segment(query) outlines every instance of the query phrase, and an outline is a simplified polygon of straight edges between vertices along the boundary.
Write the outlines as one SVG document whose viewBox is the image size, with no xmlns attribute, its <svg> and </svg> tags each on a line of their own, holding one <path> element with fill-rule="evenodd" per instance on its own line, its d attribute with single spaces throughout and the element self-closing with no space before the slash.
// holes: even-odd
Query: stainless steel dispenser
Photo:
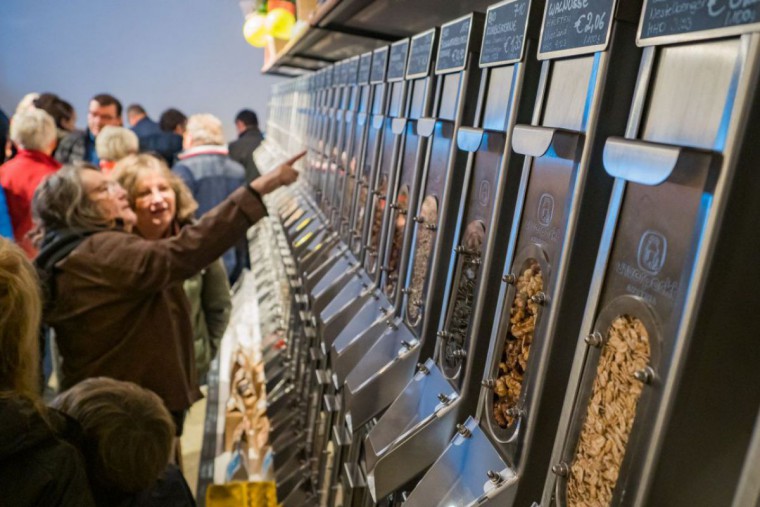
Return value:
<svg viewBox="0 0 760 507">
<path fill-rule="evenodd" d="M 390 60 L 389 76 L 399 75 L 408 81 L 406 107 L 403 115 L 393 121 L 393 132 L 397 135 L 403 134 L 399 172 L 391 191 L 390 212 L 383 227 L 386 232 L 385 248 L 380 287 L 375 289 L 385 297 L 379 300 L 370 298 L 354 312 L 352 317 L 339 332 L 331 347 L 331 366 L 337 398 L 342 399 L 342 386 L 345 375 L 338 372 L 338 367 L 343 371 L 350 370 L 356 362 L 393 319 L 401 303 L 403 280 L 399 278 L 406 273 L 414 221 L 410 219 L 418 208 L 418 195 L 427 173 L 424 167 L 428 141 L 427 137 L 419 135 L 419 121 L 426 121 L 431 112 L 435 80 L 430 74 L 430 64 L 436 41 L 436 30 L 432 29 L 412 37 L 409 49 L 409 66 L 404 53 Z M 332 483 L 336 483 L 343 468 L 342 461 L 347 452 L 345 448 L 352 443 L 351 433 L 345 430 L 345 404 L 341 404 L 341 409 L 337 414 L 337 423 L 333 429 L 333 443 L 339 454 L 332 469 L 333 477 Z M 392 304 L 386 308 L 380 304 L 387 300 Z M 354 494 L 353 490 L 343 495 Z M 439 173 L 443 167 L 433 172 Z M 437 222 L 437 216 L 431 222 Z"/>
<path fill-rule="evenodd" d="M 342 386 L 345 377 L 383 332 L 393 326 L 392 322 L 399 313 L 405 281 L 413 230 L 415 213 L 419 206 L 419 191 L 427 174 L 424 165 L 429 137 L 419 134 L 427 132 L 420 123 L 428 125 L 435 89 L 435 81 L 429 71 L 436 40 L 436 31 L 433 29 L 414 36 L 411 41 L 410 64 L 405 77 L 407 81 L 407 108 L 402 117 L 394 119 L 393 128 L 397 135 L 404 133 L 397 180 L 391 190 L 393 196 L 389 207 L 390 211 L 383 229 L 386 236 L 380 284 L 377 290 L 383 295 L 379 299 L 371 298 L 357 305 L 350 319 L 335 323 L 341 328 L 331 346 L 331 363 L 337 386 Z M 417 68 L 411 68 L 411 61 L 417 62 Z M 412 58 L 423 60 L 418 62 Z"/>
<path fill-rule="evenodd" d="M 358 427 L 377 415 L 395 399 L 412 377 L 421 350 L 420 337 L 432 336 L 429 344 L 434 344 L 434 336 L 439 324 L 454 235 L 459 222 L 458 207 L 465 171 L 453 169 L 464 166 L 469 153 L 473 152 L 473 162 L 479 200 L 499 203 L 501 210 L 494 221 L 494 235 L 507 236 L 516 193 L 520 177 L 521 157 L 513 154 L 510 162 L 503 156 L 506 136 L 517 118 L 529 119 L 535 91 L 536 70 L 525 75 L 522 67 L 498 69 L 497 55 L 485 58 L 488 66 L 493 68 L 484 72 L 479 96 L 468 106 L 477 118 L 465 118 L 465 122 L 474 127 L 460 127 L 460 115 L 451 127 L 448 136 L 436 135 L 432 142 L 429 187 L 421 194 L 415 237 L 418 253 L 409 264 L 402 313 L 346 378 L 346 405 L 353 426 Z M 432 233 L 426 215 L 437 212 L 435 189 L 443 178 L 433 168 L 448 165 L 447 198 L 441 202 L 441 209 L 449 219 L 440 227 L 434 222 Z M 438 231 L 443 235 L 441 251 L 424 252 L 424 243 Z M 436 260 L 432 270 L 437 273 L 438 287 L 429 290 L 427 286 L 432 260 L 427 255 L 432 255 Z M 493 44 L 502 48 L 513 33 L 500 29 L 504 37 Z M 457 96 L 459 110 L 463 112 L 467 93 Z M 334 360 L 332 368 L 340 375 L 340 364 Z M 506 166 L 513 166 L 507 183 Z M 428 303 L 423 302 L 424 294 L 432 297 Z M 428 355 L 433 355 L 434 347 L 428 347 Z M 449 162 L 436 162 L 440 156 Z M 481 84 L 473 80 L 473 88 Z M 521 38 L 516 45 L 521 48 Z"/>
<path fill-rule="evenodd" d="M 613 1 L 597 2 L 589 9 L 549 0 L 544 12 L 537 58 L 543 60 L 537 104 L 531 125 L 515 125 L 511 148 L 527 156 L 520 196 L 501 274 L 503 283 L 494 306 L 498 317 L 479 339 L 490 345 L 475 419 L 470 419 L 410 496 L 409 505 L 527 505 L 541 489 L 572 359 L 568 349 L 581 324 L 582 310 L 578 302 L 587 292 L 612 182 L 600 165 L 606 136 L 624 131 L 626 114 L 631 102 L 639 56 L 634 40 L 637 13 L 629 2 L 624 10 Z M 598 20 L 595 37 L 574 37 L 578 18 Z M 469 471 L 447 490 L 435 489 L 442 476 L 448 476 L 458 469 Z"/>
<path fill-rule="evenodd" d="M 370 123 L 370 109 L 373 105 L 376 86 L 370 83 L 372 52 L 360 55 L 358 73 L 352 95 L 351 113 L 346 119 L 350 126 L 349 140 L 345 153 L 345 169 L 346 173 L 340 215 L 337 221 L 337 243 L 325 247 L 310 259 L 304 261 L 302 268 L 304 283 L 308 291 L 313 292 L 318 282 L 334 267 L 334 273 L 344 272 L 359 264 L 350 248 L 355 212 L 360 193 L 367 191 L 369 171 L 364 179 L 360 176 L 365 163 Z M 366 168 L 372 167 L 368 163 Z M 329 281 L 335 277 L 328 277 Z"/>
<path fill-rule="evenodd" d="M 375 178 L 375 190 L 370 197 L 367 206 L 368 215 L 365 219 L 366 237 L 365 254 L 363 260 L 363 269 L 359 269 L 347 279 L 342 280 L 340 289 L 317 315 L 317 321 L 321 326 L 322 339 L 329 347 L 337 334 L 363 304 L 373 297 L 386 310 L 390 309 L 389 301 L 382 293 L 375 291 L 387 276 L 381 268 L 384 262 L 384 247 L 388 232 L 388 222 L 392 209 L 388 204 L 392 203 L 395 196 L 394 189 L 400 166 L 401 148 L 406 131 L 394 129 L 394 123 L 398 126 L 397 120 L 405 114 L 407 95 L 406 91 L 407 83 L 404 79 L 404 74 L 410 39 L 405 39 L 390 45 L 387 81 L 390 88 L 388 115 L 383 118 L 373 118 L 374 123 L 381 121 L 384 129 Z M 395 59 L 401 61 L 401 65 L 390 65 Z"/>
<path fill-rule="evenodd" d="M 757 191 L 758 79 L 760 75 L 760 5 L 750 2 L 711 2 L 696 4 L 646 1 L 636 41 L 645 48 L 625 137 L 608 138 L 604 153 L 604 168 L 616 180 L 581 331 L 541 505 L 576 505 L 580 499 L 595 498 L 599 505 L 729 505 L 732 500 L 753 506 L 758 498 L 745 497 L 746 481 L 741 483 L 742 467 L 753 460 L 748 454 L 760 404 L 757 365 L 757 291 L 741 290 L 759 276 L 754 249 L 759 236 L 756 220 L 758 209 Z"/>
<path fill-rule="evenodd" d="M 351 59 L 344 78 L 348 87 L 343 100 L 346 106 L 342 120 L 343 124 L 336 154 L 337 170 L 333 200 L 334 204 L 330 211 L 330 231 L 317 241 L 309 254 L 303 256 L 298 265 L 305 279 L 309 279 L 312 272 L 327 260 L 347 252 L 346 236 L 354 194 L 357 164 L 367 126 L 366 121 L 360 126 L 357 121 L 358 113 L 366 114 L 368 108 L 370 86 L 361 85 L 359 80 L 360 60 L 358 56 Z M 367 75 L 369 69 L 371 53 L 367 53 L 366 62 Z"/>
<path fill-rule="evenodd" d="M 330 66 L 331 71 L 327 75 L 329 79 L 324 97 L 326 104 L 321 113 L 320 142 L 320 148 L 317 152 L 314 160 L 317 176 L 317 184 L 314 197 L 315 206 L 289 227 L 288 232 L 294 256 L 297 260 L 307 253 L 307 249 L 329 224 L 325 210 L 331 206 L 331 187 L 336 164 L 334 154 L 342 121 L 342 113 L 343 97 L 346 91 L 345 78 L 348 61 L 342 61 Z"/>
<path fill-rule="evenodd" d="M 386 81 L 386 76 L 389 46 L 375 50 L 372 55 L 369 79 L 372 93 L 371 112 L 369 116 L 358 116 L 358 122 L 369 122 L 366 141 L 362 151 L 356 202 L 352 219 L 353 226 L 350 231 L 349 251 L 332 261 L 325 261 L 329 264 L 325 270 L 320 266 L 318 279 L 307 279 L 307 284 L 311 289 L 312 310 L 316 314 L 325 308 L 340 290 L 346 280 L 353 276 L 360 268 L 365 252 L 366 218 L 371 197 L 375 191 L 375 180 L 383 138 L 386 131 L 384 127 L 389 105 L 390 86 Z"/>
<path fill-rule="evenodd" d="M 439 373 L 434 361 L 429 359 L 370 431 L 365 443 L 367 482 L 376 502 L 403 485 L 425 469 L 443 449 L 450 435 L 446 414 L 456 414 L 460 385 L 453 385 Z M 436 266 L 438 273 L 433 274 L 433 288 L 445 280 L 437 294 L 428 294 L 427 311 L 431 308 L 430 301 L 437 297 L 444 302 L 441 321 L 452 322 L 458 294 L 451 287 L 461 279 L 461 274 L 479 270 L 480 259 L 470 263 L 474 248 L 485 244 L 485 227 L 476 221 L 480 219 L 490 227 L 495 195 L 502 191 L 494 184 L 500 168 L 498 161 L 503 150 L 503 143 L 499 149 L 499 134 L 489 136 L 473 130 L 471 136 L 457 132 L 457 144 L 470 147 L 463 167 L 452 167 L 463 174 L 460 204 L 452 210 L 445 210 L 456 214 L 453 242 L 458 245 L 446 266 Z M 441 99 L 437 113 L 441 119 L 455 120 L 457 129 L 464 116 L 469 124 L 478 125 L 480 111 L 477 107 L 479 69 L 474 64 L 480 45 L 483 17 L 479 14 L 472 14 L 442 26 L 435 72 L 440 76 Z M 472 142 L 475 137 L 489 139 L 481 153 L 475 155 L 481 144 Z M 423 344 L 433 342 L 429 330 L 423 329 Z M 440 329 L 438 322 L 426 322 L 434 333 Z M 481 245 L 469 245 L 469 239 L 481 240 Z M 478 287 L 466 297 L 475 298 Z M 474 354 L 468 358 L 469 363 L 477 360 Z M 347 387 L 351 387 L 351 373 L 347 379 Z M 448 126 L 444 121 L 436 125 L 441 128 Z M 437 441 L 442 445 L 436 450 Z"/>
</svg>

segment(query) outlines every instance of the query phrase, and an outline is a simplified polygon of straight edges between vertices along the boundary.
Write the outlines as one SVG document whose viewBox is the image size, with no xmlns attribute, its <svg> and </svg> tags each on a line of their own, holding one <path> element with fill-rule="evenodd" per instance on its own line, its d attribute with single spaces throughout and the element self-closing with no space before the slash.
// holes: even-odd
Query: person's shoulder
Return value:
<svg viewBox="0 0 760 507">
<path fill-rule="evenodd" d="M 243 165 L 239 162 L 228 156 L 225 161 L 225 168 L 228 174 L 228 176 L 236 178 L 245 178 L 245 170 Z"/>
<path fill-rule="evenodd" d="M 82 130 L 75 130 L 70 132 L 61 139 L 61 144 L 72 144 L 79 141 L 83 141 L 87 135 L 86 131 Z"/>
</svg>

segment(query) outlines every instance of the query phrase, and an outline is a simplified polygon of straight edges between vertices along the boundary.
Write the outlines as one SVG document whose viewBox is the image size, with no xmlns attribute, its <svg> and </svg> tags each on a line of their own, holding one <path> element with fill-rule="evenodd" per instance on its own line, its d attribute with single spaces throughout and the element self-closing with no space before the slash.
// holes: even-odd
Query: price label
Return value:
<svg viewBox="0 0 760 507">
<path fill-rule="evenodd" d="M 359 66 L 358 83 L 363 84 L 369 83 L 370 79 L 370 75 L 372 59 L 372 52 L 367 52 L 369 53 L 362 54 L 360 58 Z"/>
<path fill-rule="evenodd" d="M 513 63 L 521 60 L 530 4 L 530 0 L 511 0 L 489 7 L 487 12 L 483 43 L 480 58 L 480 66 L 483 67 Z"/>
<path fill-rule="evenodd" d="M 760 0 L 709 0 L 705 1 L 683 0 L 646 0 L 644 7 L 644 14 L 639 29 L 639 42 L 644 45 L 659 42 L 666 37 L 687 34 L 695 34 L 687 37 L 678 37 L 679 41 L 736 34 L 757 30 L 758 26 L 747 26 L 760 23 Z"/>
<path fill-rule="evenodd" d="M 539 59 L 584 54 L 604 50 L 607 45 L 614 12 L 615 0 L 548 0 L 545 9 L 540 42 Z"/>
<path fill-rule="evenodd" d="M 472 20 L 472 16 L 468 16 L 441 26 L 441 34 L 436 63 L 436 74 L 446 73 L 463 70 L 466 64 Z"/>
<path fill-rule="evenodd" d="M 348 60 L 346 64 L 346 84 L 356 84 L 357 80 L 357 74 L 359 66 L 359 57 L 357 56 Z"/>
<path fill-rule="evenodd" d="M 370 83 L 379 83 L 384 81 L 388 56 L 388 46 L 378 49 L 373 52 L 371 75 Z"/>
<path fill-rule="evenodd" d="M 435 29 L 413 36 L 411 43 L 410 54 L 407 69 L 407 78 L 417 78 L 426 76 L 429 71 L 430 63 L 432 59 L 432 51 L 436 34 Z"/>
<path fill-rule="evenodd" d="M 388 67 L 388 82 L 402 80 L 405 74 L 407 57 L 409 48 L 409 39 L 404 39 L 406 40 L 399 41 L 391 45 Z"/>
</svg>

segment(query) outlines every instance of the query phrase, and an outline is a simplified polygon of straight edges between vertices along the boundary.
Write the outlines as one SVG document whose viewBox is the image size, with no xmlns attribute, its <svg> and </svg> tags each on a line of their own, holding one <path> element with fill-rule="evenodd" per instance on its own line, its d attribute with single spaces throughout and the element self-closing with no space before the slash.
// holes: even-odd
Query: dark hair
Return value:
<svg viewBox="0 0 760 507">
<path fill-rule="evenodd" d="M 82 169 L 98 170 L 95 166 L 85 163 L 78 163 L 70 165 L 64 165 L 60 170 L 44 179 L 37 188 L 32 199 L 32 214 L 42 231 L 73 229 L 91 231 L 113 226 L 114 221 L 104 218 L 97 204 L 90 200 L 84 188 L 80 173 Z"/>
<path fill-rule="evenodd" d="M 100 377 L 84 380 L 54 399 L 50 405 L 78 421 L 84 433 L 84 451 L 90 478 L 103 487 L 130 493 L 145 490 L 153 485 L 167 466 L 171 452 L 175 434 L 174 420 L 158 395 L 133 383 Z"/>
<path fill-rule="evenodd" d="M 33 101 L 34 107 L 46 111 L 54 120 L 57 128 L 66 130 L 62 122 L 71 120 L 74 114 L 74 110 L 71 104 L 52 93 L 42 93 L 38 98 Z"/>
<path fill-rule="evenodd" d="M 162 131 L 169 132 L 174 132 L 177 126 L 185 125 L 188 117 L 178 110 L 171 107 L 162 113 L 159 120 L 159 124 Z"/>
<path fill-rule="evenodd" d="M 128 106 L 127 110 L 127 114 L 140 114 L 145 115 L 147 114 L 145 110 L 141 105 L 137 104 L 132 104 Z"/>
<path fill-rule="evenodd" d="M 115 105 L 116 109 L 117 116 L 121 117 L 122 113 L 122 105 L 120 101 L 113 96 L 109 94 L 99 94 L 94 96 L 91 100 L 98 102 L 102 106 Z"/>
<path fill-rule="evenodd" d="M 240 111 L 237 115 L 235 119 L 236 122 L 241 122 L 245 125 L 249 127 L 258 127 L 258 119 L 256 114 L 253 110 L 245 109 Z"/>
</svg>

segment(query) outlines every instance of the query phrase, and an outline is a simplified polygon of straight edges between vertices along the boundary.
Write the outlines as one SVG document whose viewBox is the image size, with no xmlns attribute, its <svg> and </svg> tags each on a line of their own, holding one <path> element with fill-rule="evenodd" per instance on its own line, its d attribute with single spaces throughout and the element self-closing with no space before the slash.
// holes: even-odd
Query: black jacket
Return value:
<svg viewBox="0 0 760 507">
<path fill-rule="evenodd" d="M 253 159 L 253 153 L 263 140 L 263 136 L 260 130 L 256 127 L 251 127 L 240 134 L 239 138 L 235 141 L 229 144 L 229 157 L 243 165 L 245 169 L 246 177 L 246 183 L 249 183 L 261 175 Z"/>
<path fill-rule="evenodd" d="M 183 150 L 182 143 L 183 141 L 182 136 L 172 132 L 165 132 L 161 132 L 139 137 L 139 146 L 140 152 L 154 152 L 160 155 L 167 163 L 170 167 L 176 162 L 176 156 Z"/>
<path fill-rule="evenodd" d="M 15 507 L 37 506 L 52 507 L 94 507 L 83 458 L 77 449 L 63 439 L 71 436 L 68 420 L 56 411 L 49 411 L 45 421 L 30 401 L 13 395 L 0 398 L 0 505 L 11 505 Z"/>
</svg>

